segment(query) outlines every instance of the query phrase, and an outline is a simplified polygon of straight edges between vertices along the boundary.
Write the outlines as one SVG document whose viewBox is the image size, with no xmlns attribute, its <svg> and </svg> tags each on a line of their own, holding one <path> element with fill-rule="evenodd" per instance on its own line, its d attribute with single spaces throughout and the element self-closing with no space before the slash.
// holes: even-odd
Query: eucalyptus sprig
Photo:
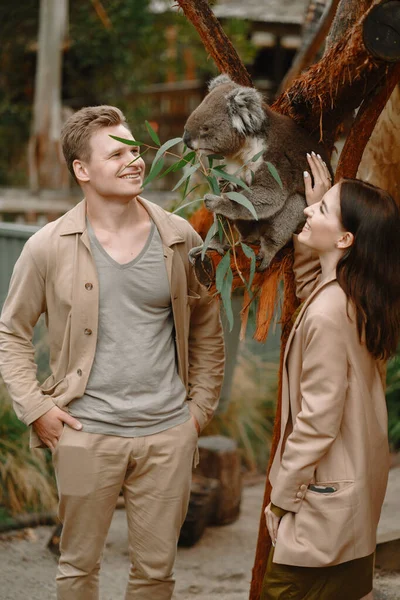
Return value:
<svg viewBox="0 0 400 600">
<path fill-rule="evenodd" d="M 181 137 L 171 139 L 162 144 L 157 133 L 147 120 L 145 125 L 153 144 L 123 138 L 115 136 L 109 136 L 126 144 L 144 149 L 130 164 L 143 157 L 151 150 L 156 151 L 148 174 L 143 183 L 143 189 L 156 179 L 160 179 L 170 173 L 174 173 L 184 170 L 182 175 L 171 191 L 182 189 L 182 199 L 172 212 L 176 213 L 203 200 L 203 196 L 195 199 L 186 201 L 201 184 L 190 186 L 192 176 L 200 174 L 210 193 L 218 196 L 225 195 L 231 200 L 245 207 L 257 221 L 258 216 L 252 203 L 243 192 L 250 192 L 250 186 L 239 176 L 242 171 L 256 162 L 262 156 L 264 151 L 259 152 L 243 165 L 233 174 L 226 171 L 226 164 L 220 164 L 224 157 L 216 154 L 204 156 L 200 151 L 190 150 L 184 143 Z M 201 255 L 203 259 L 213 237 L 218 234 L 221 242 L 226 238 L 229 248 L 216 268 L 216 289 L 221 298 L 231 331 L 234 323 L 231 299 L 233 276 L 231 265 L 231 257 L 239 275 L 251 298 L 253 297 L 251 290 L 256 268 L 256 255 L 251 247 L 238 240 L 233 228 L 229 222 L 215 215 L 214 221 L 205 238 Z M 239 245 L 250 262 L 249 278 L 247 281 L 238 266 L 237 257 L 237 249 Z M 271 174 L 281 188 L 283 187 L 282 181 L 275 167 L 270 162 L 266 161 L 267 166 Z M 166 156 L 175 161 L 165 168 Z M 171 149 L 181 144 L 182 148 L 180 152 Z M 251 179 L 254 180 L 254 172 L 249 168 Z M 232 184 L 237 189 L 243 191 L 231 191 Z"/>
</svg>

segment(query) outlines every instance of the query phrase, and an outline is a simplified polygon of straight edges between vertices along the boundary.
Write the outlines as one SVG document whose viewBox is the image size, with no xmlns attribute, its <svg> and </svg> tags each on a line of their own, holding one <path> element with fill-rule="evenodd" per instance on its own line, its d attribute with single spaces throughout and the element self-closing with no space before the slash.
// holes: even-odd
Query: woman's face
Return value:
<svg viewBox="0 0 400 600">
<path fill-rule="evenodd" d="M 340 184 L 336 184 L 327 191 L 320 202 L 310 205 L 304 210 L 307 220 L 303 228 L 298 237 L 299 241 L 321 253 L 329 252 L 337 247 L 337 243 L 345 233 L 340 218 Z"/>
</svg>

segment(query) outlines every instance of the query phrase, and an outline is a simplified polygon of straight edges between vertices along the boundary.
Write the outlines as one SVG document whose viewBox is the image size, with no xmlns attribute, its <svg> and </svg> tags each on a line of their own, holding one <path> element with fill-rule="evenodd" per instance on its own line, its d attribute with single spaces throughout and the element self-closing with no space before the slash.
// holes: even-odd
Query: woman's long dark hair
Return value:
<svg viewBox="0 0 400 600">
<path fill-rule="evenodd" d="M 343 179 L 340 183 L 340 196 L 341 218 L 344 229 L 354 234 L 354 243 L 339 261 L 337 267 L 337 280 L 355 307 L 358 333 L 361 340 L 364 333 L 368 350 L 376 359 L 387 359 L 396 352 L 400 334 L 400 210 L 390 194 L 379 188 L 356 179 Z"/>
</svg>

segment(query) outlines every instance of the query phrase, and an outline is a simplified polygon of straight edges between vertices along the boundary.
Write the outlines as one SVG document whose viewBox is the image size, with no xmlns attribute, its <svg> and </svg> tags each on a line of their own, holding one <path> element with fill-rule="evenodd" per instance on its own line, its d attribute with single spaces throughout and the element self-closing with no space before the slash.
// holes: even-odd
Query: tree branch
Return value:
<svg viewBox="0 0 400 600">
<path fill-rule="evenodd" d="M 336 172 L 335 180 L 338 181 L 343 177 L 355 178 L 366 146 L 371 136 L 379 117 L 391 95 L 396 85 L 400 80 L 400 62 L 395 65 L 388 67 L 388 76 L 383 78 L 378 86 L 366 97 L 361 106 L 344 145 Z"/>
<path fill-rule="evenodd" d="M 313 62 L 329 31 L 336 13 L 340 0 L 331 0 L 324 11 L 317 28 L 305 47 L 298 52 L 291 67 L 282 81 L 279 92 L 280 93 L 289 88 L 295 79 L 297 77 Z"/>
<path fill-rule="evenodd" d="M 210 8 L 207 0 L 177 0 L 185 15 L 198 31 L 206 50 L 213 59 L 220 71 L 227 74 L 236 82 L 240 85 L 254 87 L 251 78 L 235 49 L 223 30 L 218 20 Z"/>
</svg>

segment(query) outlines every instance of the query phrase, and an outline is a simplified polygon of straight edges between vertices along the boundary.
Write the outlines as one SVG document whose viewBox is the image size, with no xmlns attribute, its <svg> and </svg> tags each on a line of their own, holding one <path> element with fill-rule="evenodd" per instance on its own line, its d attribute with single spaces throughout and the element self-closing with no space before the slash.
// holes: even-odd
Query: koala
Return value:
<svg viewBox="0 0 400 600">
<path fill-rule="evenodd" d="M 325 150 L 289 117 L 274 112 L 264 101 L 260 93 L 254 88 L 240 86 L 224 74 L 215 78 L 210 82 L 208 95 L 189 117 L 185 125 L 183 140 L 188 147 L 206 154 L 223 155 L 226 173 L 237 174 L 250 188 L 250 192 L 239 189 L 252 203 L 258 217 L 257 222 L 247 208 L 229 199 L 223 192 L 221 196 L 206 194 L 204 200 L 208 210 L 231 221 L 239 233 L 241 241 L 260 244 L 257 269 L 261 271 L 266 269 L 277 252 L 290 240 L 291 236 L 305 221 L 304 210 L 306 205 L 303 172 L 309 169 L 305 154 L 313 151 L 320 154 L 332 173 Z M 269 171 L 266 161 L 270 162 L 276 167 L 283 184 L 283 190 Z M 219 242 L 219 237 L 215 235 L 208 247 L 224 253 L 226 247 Z M 191 250 L 189 257 L 193 263 L 201 251 L 200 247 Z M 263 152 L 255 163 L 250 160 L 262 151 Z"/>
</svg>

